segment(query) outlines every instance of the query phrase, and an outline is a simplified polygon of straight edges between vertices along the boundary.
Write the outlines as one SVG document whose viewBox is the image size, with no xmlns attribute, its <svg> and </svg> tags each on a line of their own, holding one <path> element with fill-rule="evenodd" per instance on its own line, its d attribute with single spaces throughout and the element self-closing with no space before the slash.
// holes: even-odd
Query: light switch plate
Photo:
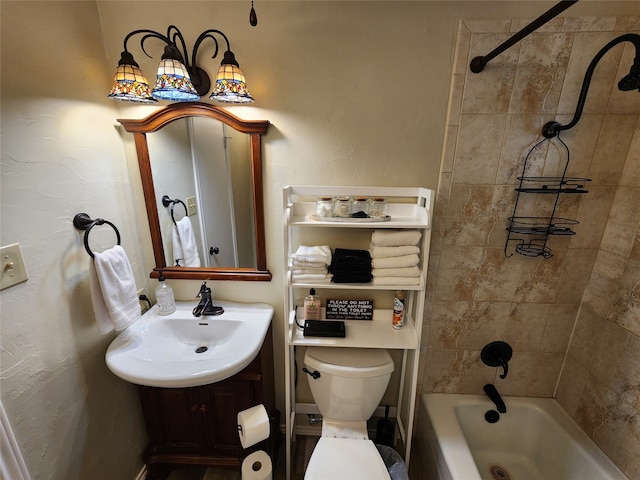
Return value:
<svg viewBox="0 0 640 480">
<path fill-rule="evenodd" d="M 1 271 L 1 275 L 0 290 L 7 288 L 14 285 L 28 280 L 28 276 L 20 248 L 19 244 L 16 244 L 0 247 L 0 257 L 1 261 L 0 265 Z"/>
<path fill-rule="evenodd" d="M 187 197 L 186 200 L 188 216 L 191 216 L 197 214 L 197 208 L 196 197 L 194 196 L 190 196 L 192 197 Z"/>
</svg>

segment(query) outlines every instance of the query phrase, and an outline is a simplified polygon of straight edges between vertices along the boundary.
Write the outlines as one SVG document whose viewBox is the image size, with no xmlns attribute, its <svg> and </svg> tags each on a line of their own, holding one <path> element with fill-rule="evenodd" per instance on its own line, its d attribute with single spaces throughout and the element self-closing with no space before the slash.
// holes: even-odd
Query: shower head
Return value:
<svg viewBox="0 0 640 480">
<path fill-rule="evenodd" d="M 640 56 L 638 56 L 635 60 L 630 70 L 630 72 L 619 81 L 618 86 L 619 90 L 623 91 L 640 90 Z M 636 53 L 640 55 L 640 51 Z"/>
<path fill-rule="evenodd" d="M 640 90 L 640 35 L 633 33 L 629 33 L 620 36 L 612 40 L 603 47 L 594 57 L 586 70 L 574 117 L 568 124 L 562 125 L 555 121 L 547 122 L 543 127 L 542 133 L 544 137 L 549 138 L 557 136 L 560 131 L 567 130 L 571 128 L 577 124 L 581 116 L 592 76 L 597 64 L 601 59 L 611 48 L 620 43 L 628 41 L 632 43 L 635 47 L 635 59 L 629 73 L 622 78 L 618 83 L 619 90 L 624 91 Z"/>
</svg>

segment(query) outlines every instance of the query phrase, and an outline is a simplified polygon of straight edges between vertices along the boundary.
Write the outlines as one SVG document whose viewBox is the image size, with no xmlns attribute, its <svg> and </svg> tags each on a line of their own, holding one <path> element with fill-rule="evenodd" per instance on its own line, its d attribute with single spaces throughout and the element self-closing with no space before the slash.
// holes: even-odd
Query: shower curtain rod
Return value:
<svg viewBox="0 0 640 480">
<path fill-rule="evenodd" d="M 470 70 L 474 73 L 479 73 L 483 71 L 488 62 L 540 27 L 571 6 L 580 0 L 561 0 L 560 2 L 515 34 L 509 39 L 493 50 L 485 56 L 478 56 L 472 59 L 470 63 Z"/>
</svg>

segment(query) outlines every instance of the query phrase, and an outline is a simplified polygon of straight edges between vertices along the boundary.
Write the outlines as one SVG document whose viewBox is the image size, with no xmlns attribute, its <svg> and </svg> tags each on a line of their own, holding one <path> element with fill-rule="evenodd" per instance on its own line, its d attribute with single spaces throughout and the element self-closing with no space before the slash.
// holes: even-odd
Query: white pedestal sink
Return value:
<svg viewBox="0 0 640 480">
<path fill-rule="evenodd" d="M 241 371 L 256 357 L 263 343 L 274 313 L 273 307 L 266 304 L 245 304 L 222 301 L 215 301 L 225 309 L 223 315 L 194 317 L 192 311 L 195 304 L 191 302 L 176 302 L 176 312 L 167 316 L 159 316 L 155 306 L 113 340 L 106 353 L 106 363 L 113 373 L 123 379 L 135 384 L 158 387 L 190 387 L 209 384 L 223 380 Z"/>
</svg>

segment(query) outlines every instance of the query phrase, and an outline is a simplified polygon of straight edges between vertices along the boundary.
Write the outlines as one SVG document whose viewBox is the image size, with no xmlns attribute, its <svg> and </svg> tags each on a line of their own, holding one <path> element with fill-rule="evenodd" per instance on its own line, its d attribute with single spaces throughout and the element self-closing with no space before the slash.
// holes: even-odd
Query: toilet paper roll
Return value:
<svg viewBox="0 0 640 480">
<path fill-rule="evenodd" d="M 241 443 L 243 448 L 247 448 L 268 438 L 270 433 L 270 429 L 269 418 L 264 405 L 261 404 L 238 413 L 237 418 L 238 431 Z"/>
<path fill-rule="evenodd" d="M 268 454 L 261 450 L 248 455 L 243 462 L 241 468 L 242 480 L 272 480 L 272 463 Z"/>
</svg>

